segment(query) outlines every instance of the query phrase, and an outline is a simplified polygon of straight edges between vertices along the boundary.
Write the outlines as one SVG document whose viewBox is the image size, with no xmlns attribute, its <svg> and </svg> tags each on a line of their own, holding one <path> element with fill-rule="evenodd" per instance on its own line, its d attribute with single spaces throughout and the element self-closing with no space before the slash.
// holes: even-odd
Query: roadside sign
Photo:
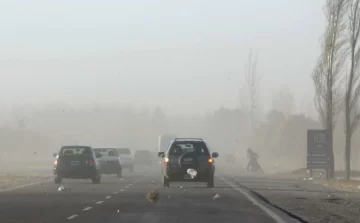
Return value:
<svg viewBox="0 0 360 223">
<path fill-rule="evenodd" d="M 332 154 L 331 147 L 331 143 L 332 143 L 328 133 L 328 130 L 308 130 L 307 133 L 307 169 L 333 169 Z"/>
</svg>

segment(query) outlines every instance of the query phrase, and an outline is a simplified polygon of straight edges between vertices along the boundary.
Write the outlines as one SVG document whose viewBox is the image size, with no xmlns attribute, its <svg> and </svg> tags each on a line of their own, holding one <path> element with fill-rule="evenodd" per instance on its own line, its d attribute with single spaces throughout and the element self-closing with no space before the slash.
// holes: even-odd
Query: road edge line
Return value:
<svg viewBox="0 0 360 223">
<path fill-rule="evenodd" d="M 221 179 L 235 190 L 241 193 L 250 201 L 255 205 L 257 206 L 264 212 L 269 216 L 277 223 L 285 223 L 287 222 L 280 217 L 280 216 L 270 209 L 264 205 L 259 202 L 258 200 L 248 193 L 242 189 L 237 187 L 237 185 L 231 182 L 225 178 L 221 176 L 219 176 Z"/>
<path fill-rule="evenodd" d="M 47 181 L 35 182 L 30 183 L 26 184 L 20 185 L 14 187 L 3 189 L 0 190 L 0 193 L 10 191 L 24 188 L 36 185 L 38 184 L 51 182 L 53 180 L 45 180 Z"/>
</svg>

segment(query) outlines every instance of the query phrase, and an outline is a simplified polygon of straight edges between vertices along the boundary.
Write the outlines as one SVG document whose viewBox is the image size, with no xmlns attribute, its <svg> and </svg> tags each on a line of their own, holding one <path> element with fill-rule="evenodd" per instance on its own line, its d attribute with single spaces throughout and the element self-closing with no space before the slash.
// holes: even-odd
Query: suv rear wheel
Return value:
<svg viewBox="0 0 360 223">
<path fill-rule="evenodd" d="M 54 183 L 56 184 L 60 184 L 62 181 L 62 177 L 58 176 L 57 175 L 54 179 Z"/>
<path fill-rule="evenodd" d="M 170 183 L 169 179 L 164 176 L 163 177 L 163 181 L 162 179 L 163 187 L 163 188 L 167 188 L 165 187 L 169 188 L 170 187 Z"/>
<path fill-rule="evenodd" d="M 101 180 L 100 174 L 98 174 L 92 178 L 92 183 L 95 184 L 100 184 Z"/>
<path fill-rule="evenodd" d="M 210 175 L 210 176 L 207 182 L 207 187 L 209 188 L 213 188 L 214 186 L 214 175 Z"/>
</svg>

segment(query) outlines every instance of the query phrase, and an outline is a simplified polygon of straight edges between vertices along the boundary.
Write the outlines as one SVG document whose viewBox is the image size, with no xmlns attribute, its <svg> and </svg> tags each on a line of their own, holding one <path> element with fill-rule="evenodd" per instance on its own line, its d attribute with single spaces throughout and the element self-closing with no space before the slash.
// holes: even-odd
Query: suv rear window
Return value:
<svg viewBox="0 0 360 223">
<path fill-rule="evenodd" d="M 60 151 L 59 155 L 63 156 L 74 155 L 92 155 L 92 151 L 90 147 L 62 147 Z"/>
<path fill-rule="evenodd" d="M 118 151 L 117 153 L 116 149 L 112 148 L 95 148 L 94 151 L 101 154 L 103 156 L 118 156 Z"/>
<path fill-rule="evenodd" d="M 181 155 L 188 152 L 193 152 L 197 154 L 199 156 L 203 155 L 204 156 L 210 156 L 210 153 L 205 143 L 203 142 L 185 141 L 187 142 L 182 141 L 180 142 L 174 142 L 171 146 L 168 153 L 170 154 L 168 155 Z"/>
</svg>

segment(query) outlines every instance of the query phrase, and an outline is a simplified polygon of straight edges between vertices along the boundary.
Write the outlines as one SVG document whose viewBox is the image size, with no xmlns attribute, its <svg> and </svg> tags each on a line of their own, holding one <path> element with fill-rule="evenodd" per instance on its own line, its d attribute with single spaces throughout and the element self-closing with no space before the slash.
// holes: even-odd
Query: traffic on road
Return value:
<svg viewBox="0 0 360 223">
<path fill-rule="evenodd" d="M 200 138 L 174 138 L 169 141 L 165 152 L 158 152 L 158 159 L 160 163 L 152 162 L 152 152 L 145 150 L 136 150 L 120 147 L 93 147 L 86 145 L 64 145 L 54 154 L 53 181 L 48 178 L 42 181 L 19 188 L 14 188 L 0 193 L 0 222 L 130 222 L 218 222 L 222 221 L 231 222 L 238 218 L 243 222 L 283 222 L 281 216 L 241 188 L 226 175 L 217 174 L 215 166 L 218 153 L 210 150 L 206 142 Z"/>
</svg>

